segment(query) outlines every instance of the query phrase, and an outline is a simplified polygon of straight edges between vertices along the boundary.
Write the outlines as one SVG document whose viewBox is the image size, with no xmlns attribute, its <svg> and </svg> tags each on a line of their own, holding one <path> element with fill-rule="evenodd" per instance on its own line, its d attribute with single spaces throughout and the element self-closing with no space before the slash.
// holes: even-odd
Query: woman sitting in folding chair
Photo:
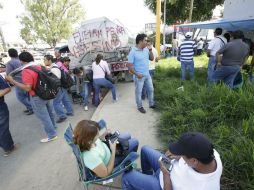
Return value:
<svg viewBox="0 0 254 190">
<path fill-rule="evenodd" d="M 110 175 L 115 167 L 123 161 L 125 157 L 122 155 L 116 155 L 116 151 L 117 141 L 111 142 L 110 140 L 109 143 L 110 148 L 100 139 L 105 139 L 105 137 L 109 132 L 108 130 L 100 136 L 99 132 L 100 128 L 99 124 L 97 122 L 89 120 L 81 120 L 77 125 L 74 130 L 73 135 L 74 133 L 73 140 L 74 144 L 78 145 L 81 151 L 84 162 L 87 168 L 88 168 L 98 177 L 105 177 Z M 128 150 L 127 154 L 131 152 L 136 152 L 139 144 L 137 140 L 131 137 L 128 141 Z"/>
</svg>

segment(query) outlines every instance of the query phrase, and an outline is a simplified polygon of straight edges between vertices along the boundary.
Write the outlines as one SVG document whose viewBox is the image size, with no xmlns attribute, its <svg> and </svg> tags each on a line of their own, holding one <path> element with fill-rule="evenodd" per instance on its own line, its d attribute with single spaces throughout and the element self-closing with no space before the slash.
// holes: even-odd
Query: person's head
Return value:
<svg viewBox="0 0 254 190">
<path fill-rule="evenodd" d="M 136 45 L 140 46 L 138 47 L 141 48 L 145 48 L 147 45 L 147 35 L 145 34 L 138 34 L 136 37 Z"/>
<path fill-rule="evenodd" d="M 31 53 L 25 51 L 21 53 L 20 52 L 19 56 L 18 56 L 21 63 L 24 64 L 34 61 L 34 59 Z"/>
<path fill-rule="evenodd" d="M 73 140 L 74 144 L 78 145 L 81 151 L 89 151 L 92 145 L 99 137 L 99 126 L 97 122 L 89 120 L 81 120 L 77 125 L 74 130 L 73 133 Z"/>
<path fill-rule="evenodd" d="M 81 67 L 79 68 L 74 68 L 73 70 L 73 74 L 79 76 L 83 75 L 83 68 Z"/>
<path fill-rule="evenodd" d="M 50 66 L 54 61 L 54 59 L 52 55 L 45 55 L 44 58 L 44 62 L 45 66 Z"/>
<path fill-rule="evenodd" d="M 169 144 L 169 150 L 172 154 L 177 155 L 182 157 L 189 166 L 193 168 L 197 168 L 201 165 L 206 165 L 211 163 L 214 159 L 214 155 L 213 146 L 211 142 L 201 133 L 195 132 L 188 132 L 186 133 L 185 133 L 179 138 L 177 142 Z"/>
<path fill-rule="evenodd" d="M 238 30 L 237 30 L 233 32 L 232 35 L 233 39 L 243 39 L 244 37 L 244 35 L 242 31 Z"/>
<path fill-rule="evenodd" d="M 221 29 L 223 28 L 216 28 L 214 32 L 214 36 L 217 36 L 222 35 L 223 30 Z"/>
<path fill-rule="evenodd" d="M 153 44 L 151 40 L 149 39 L 147 39 L 147 46 L 152 46 Z"/>
<path fill-rule="evenodd" d="M 102 59 L 103 59 L 103 55 L 101 54 L 97 54 L 96 58 L 95 59 L 96 64 L 99 64 Z"/>
<path fill-rule="evenodd" d="M 185 35 L 186 39 L 190 39 L 192 36 L 192 32 L 187 32 Z"/>
<path fill-rule="evenodd" d="M 18 53 L 16 49 L 15 49 L 12 48 L 8 50 L 8 53 L 9 57 L 13 58 L 17 58 L 18 57 Z"/>
<path fill-rule="evenodd" d="M 226 39 L 228 43 L 229 42 L 231 37 L 230 33 L 228 32 L 227 32 L 223 35 Z"/>
<path fill-rule="evenodd" d="M 203 38 L 200 38 L 200 41 L 203 41 Z"/>
<path fill-rule="evenodd" d="M 68 57 L 64 57 L 63 60 L 63 64 L 68 67 L 70 63 L 70 58 Z"/>
<path fill-rule="evenodd" d="M 55 48 L 54 51 L 55 56 L 58 60 L 59 59 L 61 58 L 61 54 L 59 48 Z"/>
</svg>

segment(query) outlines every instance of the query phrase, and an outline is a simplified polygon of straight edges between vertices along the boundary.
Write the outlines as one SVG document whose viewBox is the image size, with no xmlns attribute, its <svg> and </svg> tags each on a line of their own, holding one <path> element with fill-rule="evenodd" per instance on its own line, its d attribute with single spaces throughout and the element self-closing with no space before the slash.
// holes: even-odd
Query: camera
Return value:
<svg viewBox="0 0 254 190">
<path fill-rule="evenodd" d="M 113 143 L 117 140 L 118 140 L 119 135 L 120 135 L 119 131 L 115 131 L 115 133 L 111 134 L 107 134 L 105 137 L 106 141 L 109 141 L 109 139 L 111 143 Z"/>
<path fill-rule="evenodd" d="M 159 161 L 161 161 L 164 166 L 169 172 L 172 171 L 173 167 L 172 160 L 169 159 L 161 156 L 159 159 Z"/>
</svg>

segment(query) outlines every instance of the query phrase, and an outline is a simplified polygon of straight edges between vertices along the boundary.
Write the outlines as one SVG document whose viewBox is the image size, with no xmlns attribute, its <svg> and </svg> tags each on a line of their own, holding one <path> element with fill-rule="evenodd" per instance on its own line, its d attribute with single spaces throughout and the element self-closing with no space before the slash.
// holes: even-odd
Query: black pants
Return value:
<svg viewBox="0 0 254 190">
<path fill-rule="evenodd" d="M 14 143 L 11 135 L 9 129 L 9 111 L 7 106 L 6 103 L 4 103 L 0 105 L 0 147 L 1 147 L 5 150 L 3 151 L 8 151 L 12 149 L 14 145 Z"/>
</svg>

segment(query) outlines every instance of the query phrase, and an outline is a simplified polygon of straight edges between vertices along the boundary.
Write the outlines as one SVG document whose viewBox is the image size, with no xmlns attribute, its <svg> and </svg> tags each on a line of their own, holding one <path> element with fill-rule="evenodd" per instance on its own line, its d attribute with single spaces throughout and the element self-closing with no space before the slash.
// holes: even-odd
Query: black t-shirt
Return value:
<svg viewBox="0 0 254 190">
<path fill-rule="evenodd" d="M 3 90 L 10 87 L 9 85 L 1 75 L 0 76 L 0 90 Z M 0 108 L 2 104 L 3 106 L 4 102 L 4 96 L 0 97 Z"/>
</svg>

